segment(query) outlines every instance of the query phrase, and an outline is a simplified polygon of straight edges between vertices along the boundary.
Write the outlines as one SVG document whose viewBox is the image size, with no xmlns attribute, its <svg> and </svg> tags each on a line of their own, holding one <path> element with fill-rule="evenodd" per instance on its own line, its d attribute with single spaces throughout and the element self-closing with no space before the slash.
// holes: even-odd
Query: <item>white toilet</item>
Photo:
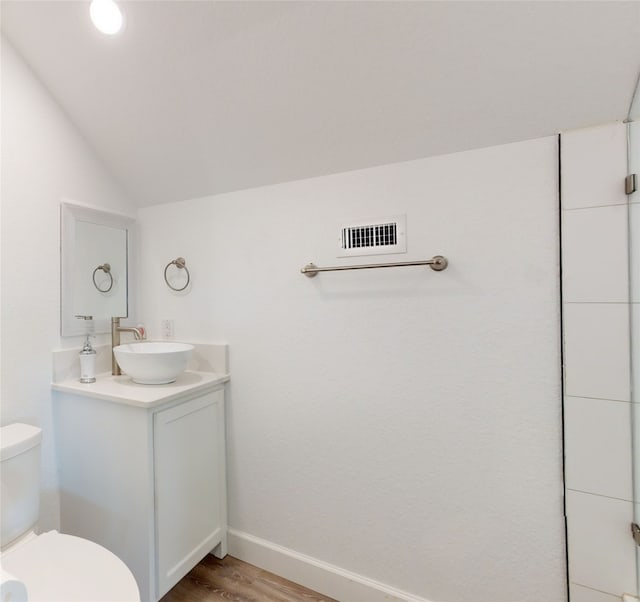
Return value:
<svg viewBox="0 0 640 602">
<path fill-rule="evenodd" d="M 140 602 L 140 596 L 137 584 L 131 572 L 119 558 L 102 546 L 81 538 L 52 531 L 37 535 L 34 530 L 38 519 L 39 507 L 39 477 L 41 428 L 17 423 L 0 428 L 1 491 L 1 544 L 0 563 L 3 570 L 25 585 L 29 602 Z M 14 587 L 14 595 L 8 590 L 13 585 L 8 581 L 3 586 L 2 600 L 20 600 L 20 587 Z"/>
</svg>

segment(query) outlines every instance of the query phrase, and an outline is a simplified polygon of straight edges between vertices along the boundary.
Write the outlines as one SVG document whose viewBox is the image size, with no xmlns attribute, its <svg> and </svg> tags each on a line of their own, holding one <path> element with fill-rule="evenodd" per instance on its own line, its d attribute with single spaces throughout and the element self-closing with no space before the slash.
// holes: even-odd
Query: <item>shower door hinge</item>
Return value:
<svg viewBox="0 0 640 602">
<path fill-rule="evenodd" d="M 636 174 L 628 174 L 625 179 L 625 194 L 630 195 L 637 191 L 637 185 L 636 181 L 637 179 Z"/>
<path fill-rule="evenodd" d="M 631 530 L 633 538 L 636 544 L 636 545 L 640 546 L 640 526 L 639 526 L 635 523 L 631 523 Z"/>
</svg>

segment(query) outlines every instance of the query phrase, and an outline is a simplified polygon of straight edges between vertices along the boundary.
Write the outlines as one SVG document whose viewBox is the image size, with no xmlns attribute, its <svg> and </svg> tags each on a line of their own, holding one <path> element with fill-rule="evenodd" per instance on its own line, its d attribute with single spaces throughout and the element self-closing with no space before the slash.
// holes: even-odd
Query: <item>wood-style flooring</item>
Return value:
<svg viewBox="0 0 640 602">
<path fill-rule="evenodd" d="M 207 556 L 159 601 L 161 602 L 213 602 L 222 600 L 228 602 L 338 602 L 332 599 L 230 556 L 226 556 L 222 561 L 211 555 Z"/>
</svg>

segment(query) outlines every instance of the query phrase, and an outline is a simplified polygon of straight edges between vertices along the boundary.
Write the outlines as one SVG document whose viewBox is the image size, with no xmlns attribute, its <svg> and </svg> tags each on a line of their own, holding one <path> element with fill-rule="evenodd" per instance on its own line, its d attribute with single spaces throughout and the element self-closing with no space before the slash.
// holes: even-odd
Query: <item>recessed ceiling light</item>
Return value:
<svg viewBox="0 0 640 602">
<path fill-rule="evenodd" d="M 123 23 L 123 14 L 113 0 L 92 0 L 90 7 L 90 16 L 92 21 L 97 29 L 105 34 L 112 35 L 117 33 L 121 30 Z"/>
</svg>

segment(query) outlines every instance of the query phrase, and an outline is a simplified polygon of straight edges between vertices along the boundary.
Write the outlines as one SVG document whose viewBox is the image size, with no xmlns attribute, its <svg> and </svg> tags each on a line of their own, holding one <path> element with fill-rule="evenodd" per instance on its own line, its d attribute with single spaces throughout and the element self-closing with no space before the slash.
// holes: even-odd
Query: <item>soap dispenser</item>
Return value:
<svg viewBox="0 0 640 602">
<path fill-rule="evenodd" d="M 93 329 L 93 325 L 92 316 L 76 316 L 77 318 L 85 320 L 87 326 L 86 331 L 86 337 L 83 349 L 79 352 L 80 362 L 80 383 L 92 383 L 96 381 L 95 370 L 96 351 L 92 348 L 90 339 Z"/>
</svg>

